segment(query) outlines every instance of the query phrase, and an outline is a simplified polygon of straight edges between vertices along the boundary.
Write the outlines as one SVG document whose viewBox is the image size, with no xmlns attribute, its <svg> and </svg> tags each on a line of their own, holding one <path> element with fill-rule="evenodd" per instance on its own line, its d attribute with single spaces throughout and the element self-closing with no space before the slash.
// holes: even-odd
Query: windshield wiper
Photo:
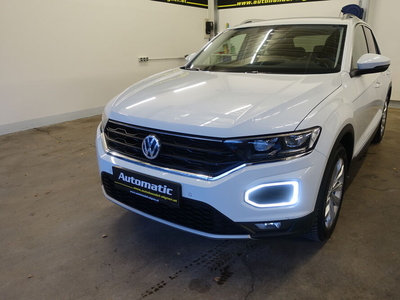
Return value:
<svg viewBox="0 0 400 300">
<path fill-rule="evenodd" d="M 212 71 L 216 65 L 210 65 L 206 67 L 205 66 L 204 71 Z"/>
<path fill-rule="evenodd" d="M 188 70 L 197 71 L 201 71 L 201 69 L 197 68 L 182 67 L 181 68 L 181 69 Z"/>
</svg>

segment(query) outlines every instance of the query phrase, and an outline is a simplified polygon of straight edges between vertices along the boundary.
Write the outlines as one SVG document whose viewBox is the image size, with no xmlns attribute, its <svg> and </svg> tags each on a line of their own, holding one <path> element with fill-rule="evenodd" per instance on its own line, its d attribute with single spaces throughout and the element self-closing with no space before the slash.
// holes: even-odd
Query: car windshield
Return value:
<svg viewBox="0 0 400 300">
<path fill-rule="evenodd" d="M 262 26 L 232 29 L 227 30 L 220 35 L 206 46 L 193 61 L 188 64 L 186 68 L 208 71 L 261 73 L 288 74 L 310 74 L 331 73 L 340 71 L 345 38 L 346 26 L 332 25 L 281 25 L 277 26 Z"/>
</svg>

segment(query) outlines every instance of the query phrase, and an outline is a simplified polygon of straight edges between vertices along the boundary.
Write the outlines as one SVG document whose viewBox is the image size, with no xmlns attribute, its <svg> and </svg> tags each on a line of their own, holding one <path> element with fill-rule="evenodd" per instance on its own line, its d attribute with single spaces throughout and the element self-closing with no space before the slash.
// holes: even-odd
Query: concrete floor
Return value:
<svg viewBox="0 0 400 300">
<path fill-rule="evenodd" d="M 314 243 L 301 238 L 272 239 L 259 241 L 226 241 L 206 239 L 170 228 L 127 211 L 109 202 L 102 195 L 96 162 L 94 143 L 95 129 L 100 119 L 98 116 L 12 134 L 0 136 L 1 181 L 0 188 L 0 299 L 219 299 L 400 299 L 400 137 L 400 109 L 389 110 L 389 120 L 385 138 L 381 144 L 370 147 L 359 172 L 346 194 L 340 219 L 333 237 L 325 244 Z"/>
</svg>

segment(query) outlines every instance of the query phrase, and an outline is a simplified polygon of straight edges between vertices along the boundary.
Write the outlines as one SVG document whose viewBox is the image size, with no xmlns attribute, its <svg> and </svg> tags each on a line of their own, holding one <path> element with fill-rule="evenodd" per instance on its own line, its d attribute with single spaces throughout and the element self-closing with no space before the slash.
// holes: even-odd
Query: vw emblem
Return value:
<svg viewBox="0 0 400 300">
<path fill-rule="evenodd" d="M 160 140 L 154 135 L 149 135 L 143 140 L 142 145 L 142 151 L 146 158 L 151 159 L 155 159 L 158 155 L 160 151 L 161 146 L 160 144 Z"/>
</svg>

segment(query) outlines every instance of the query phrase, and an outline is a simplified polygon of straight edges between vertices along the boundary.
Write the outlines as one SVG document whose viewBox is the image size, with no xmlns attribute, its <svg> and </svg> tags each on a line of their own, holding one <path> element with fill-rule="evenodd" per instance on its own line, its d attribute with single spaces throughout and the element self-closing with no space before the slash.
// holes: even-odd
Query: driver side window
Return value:
<svg viewBox="0 0 400 300">
<path fill-rule="evenodd" d="M 362 27 L 363 26 L 357 26 L 355 30 L 355 34 L 354 41 L 352 57 L 352 69 L 358 69 L 357 62 L 361 56 L 368 53 L 368 49 L 367 44 L 365 37 L 364 31 Z"/>
</svg>

